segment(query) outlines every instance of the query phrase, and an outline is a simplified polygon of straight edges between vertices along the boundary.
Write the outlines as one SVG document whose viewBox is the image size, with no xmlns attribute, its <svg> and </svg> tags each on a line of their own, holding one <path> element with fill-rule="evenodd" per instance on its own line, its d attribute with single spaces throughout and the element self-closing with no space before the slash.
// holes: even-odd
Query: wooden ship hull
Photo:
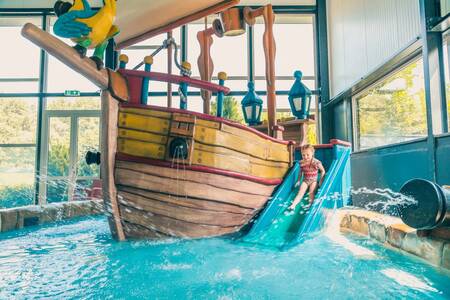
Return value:
<svg viewBox="0 0 450 300">
<path fill-rule="evenodd" d="M 171 83 L 187 85 L 223 95 L 229 92 L 228 88 L 185 76 L 129 70 L 114 71 L 105 69 L 98 69 L 98 65 L 88 58 L 80 57 L 79 53 L 60 40 L 31 24 L 26 24 L 22 30 L 22 35 L 97 85 L 102 91 L 102 112 L 101 171 L 103 197 L 112 234 L 116 239 L 177 237 L 198 238 L 224 235 L 239 231 L 265 205 L 276 186 L 281 182 L 293 160 L 293 143 L 272 138 L 253 129 L 224 119 L 178 109 L 156 107 L 140 104 L 142 90 L 146 96 L 148 91 L 143 87 L 144 78 Z M 166 22 L 147 24 L 142 30 L 140 18 L 136 19 L 132 30 L 125 25 L 118 41 L 118 49 L 214 13 L 222 11 L 237 4 L 239 0 L 209 0 L 197 2 L 192 0 L 186 7 L 182 6 L 170 20 L 165 14 Z M 246 20 L 253 25 L 255 16 L 263 15 L 266 25 L 265 37 L 266 71 L 268 88 L 269 134 L 273 137 L 275 110 L 274 43 L 272 30 L 273 14 L 271 4 L 254 11 L 247 9 Z M 157 5 L 152 7 L 154 16 L 161 15 Z M 149 14 L 145 14 L 145 20 L 151 20 Z M 121 16 L 128 20 L 129 16 L 125 13 Z"/>
<path fill-rule="evenodd" d="M 264 207 L 274 189 L 281 181 L 292 161 L 291 153 L 292 144 L 273 139 L 247 127 L 223 119 L 189 111 L 136 104 L 120 104 L 106 92 L 103 97 L 103 117 L 109 124 L 103 127 L 102 170 L 103 184 L 108 190 L 105 199 L 111 210 L 110 225 L 117 238 L 156 238 L 173 237 L 194 238 L 218 236 L 232 233 L 238 231 L 251 220 L 254 215 Z M 184 154 L 174 149 L 173 144 L 180 141 L 185 141 L 187 150 Z M 109 158 L 105 162 L 105 153 Z"/>
</svg>

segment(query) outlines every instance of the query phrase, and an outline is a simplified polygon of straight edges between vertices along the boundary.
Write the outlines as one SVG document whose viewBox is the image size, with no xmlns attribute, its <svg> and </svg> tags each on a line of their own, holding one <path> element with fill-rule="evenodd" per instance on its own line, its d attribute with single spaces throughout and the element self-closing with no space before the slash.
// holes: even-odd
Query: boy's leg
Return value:
<svg viewBox="0 0 450 300">
<path fill-rule="evenodd" d="M 314 200 L 317 184 L 317 182 L 314 182 L 310 184 L 309 189 L 309 203 L 312 204 Z"/>
<path fill-rule="evenodd" d="M 295 209 L 295 208 L 297 205 L 302 199 L 308 187 L 308 185 L 304 182 L 302 182 L 300 186 L 299 191 L 293 202 L 289 208 L 291 210 Z"/>
</svg>

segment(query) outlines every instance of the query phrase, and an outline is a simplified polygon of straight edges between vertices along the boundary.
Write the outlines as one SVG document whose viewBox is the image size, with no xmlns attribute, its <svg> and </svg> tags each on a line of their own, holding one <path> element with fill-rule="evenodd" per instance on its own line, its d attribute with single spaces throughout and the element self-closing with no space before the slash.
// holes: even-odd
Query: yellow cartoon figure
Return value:
<svg viewBox="0 0 450 300">
<path fill-rule="evenodd" d="M 69 38 L 77 44 L 73 47 L 84 57 L 88 48 L 95 48 L 94 53 L 91 58 L 96 64 L 98 69 L 102 69 L 104 53 L 109 39 L 119 33 L 118 27 L 113 24 L 116 16 L 116 0 L 103 0 L 104 6 L 99 10 L 92 10 L 87 0 L 74 0 L 72 4 L 62 1 L 57 1 L 54 6 L 55 13 L 58 17 L 53 30 L 56 35 L 65 38 Z"/>
</svg>

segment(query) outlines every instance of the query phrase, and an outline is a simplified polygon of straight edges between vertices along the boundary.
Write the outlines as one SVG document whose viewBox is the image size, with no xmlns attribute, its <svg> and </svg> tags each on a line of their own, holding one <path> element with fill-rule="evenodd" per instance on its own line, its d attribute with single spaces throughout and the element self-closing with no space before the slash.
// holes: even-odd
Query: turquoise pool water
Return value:
<svg viewBox="0 0 450 300">
<path fill-rule="evenodd" d="M 449 273 L 431 267 L 418 260 L 383 247 L 371 241 L 359 237 L 319 235 L 288 251 L 281 252 L 242 245 L 227 239 L 211 239 L 184 241 L 148 242 L 141 241 L 118 243 L 111 239 L 105 218 L 99 217 L 28 229 L 0 235 L 0 299 L 205 299 L 354 299 L 358 298 L 373 299 L 450 299 L 450 278 Z"/>
</svg>

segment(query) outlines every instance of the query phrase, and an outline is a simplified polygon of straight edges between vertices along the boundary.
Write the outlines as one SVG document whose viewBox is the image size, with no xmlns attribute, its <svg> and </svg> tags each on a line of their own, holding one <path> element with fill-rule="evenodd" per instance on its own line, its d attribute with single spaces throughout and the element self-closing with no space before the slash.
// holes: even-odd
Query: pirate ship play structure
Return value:
<svg viewBox="0 0 450 300">
<path fill-rule="evenodd" d="M 202 50 L 198 61 L 202 80 L 190 78 L 190 66 L 188 62 L 178 63 L 175 53 L 175 63 L 182 75 L 176 75 L 151 72 L 152 56 L 146 57 L 142 63 L 144 71 L 126 69 L 127 58 L 123 56 L 117 71 L 102 68 L 97 57 L 93 60 L 80 56 L 80 48 L 92 44 L 77 37 L 77 47 L 72 48 L 60 40 L 31 24 L 26 24 L 21 32 L 24 36 L 90 80 L 102 89 L 102 112 L 101 171 L 103 194 L 106 209 L 110 212 L 109 222 L 112 233 L 119 240 L 130 238 L 150 238 L 172 236 L 195 238 L 222 235 L 238 231 L 261 210 L 294 162 L 294 143 L 282 140 L 280 135 L 282 128 L 275 123 L 275 72 L 274 68 L 275 46 L 272 29 L 274 18 L 271 4 L 254 10 L 248 8 L 227 10 L 237 4 L 236 0 L 220 1 L 154 1 L 144 13 L 127 7 L 136 7 L 134 1 L 117 2 L 119 14 L 117 23 L 122 31 L 116 38 L 117 48 L 120 49 L 152 36 L 162 33 L 197 19 L 226 10 L 222 15 L 223 24 L 215 22 L 213 28 L 199 32 L 198 37 Z M 209 54 L 211 35 L 234 34 L 243 29 L 243 23 L 233 16 L 244 16 L 247 24 L 253 25 L 257 16 L 263 16 L 265 25 L 264 42 L 268 106 L 267 134 L 222 118 L 221 105 L 223 97 L 230 90 L 224 86 L 227 74 L 219 73 L 219 84 L 211 83 L 212 63 Z M 180 109 L 148 106 L 148 87 L 151 80 L 162 81 L 179 85 Z M 218 105 L 217 116 L 187 111 L 187 87 L 201 88 L 207 113 L 211 94 L 216 92 Z M 261 115 L 262 105 L 249 84 L 250 91 L 246 101 L 249 107 L 244 107 L 244 117 L 250 122 Z M 70 21 L 80 21 L 80 14 L 67 8 L 62 14 L 64 27 Z M 161 8 L 176 5 L 178 10 L 170 9 L 161 14 Z M 104 4 L 115 9 L 115 0 L 110 0 Z M 167 39 L 163 47 L 167 48 L 174 40 Z M 107 26 L 115 30 L 112 20 L 108 19 Z M 111 30 L 104 30 L 106 39 L 111 36 Z M 79 0 L 75 0 L 73 7 L 81 5 Z"/>
</svg>

